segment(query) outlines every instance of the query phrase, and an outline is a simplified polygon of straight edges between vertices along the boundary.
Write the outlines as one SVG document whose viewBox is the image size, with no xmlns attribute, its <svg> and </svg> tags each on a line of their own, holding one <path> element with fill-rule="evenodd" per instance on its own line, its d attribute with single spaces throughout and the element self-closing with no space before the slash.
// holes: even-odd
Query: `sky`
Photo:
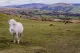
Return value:
<svg viewBox="0 0 80 53">
<path fill-rule="evenodd" d="M 61 3 L 80 3 L 80 0 L 0 0 L 0 6 L 1 6 L 14 5 L 18 5 L 31 3 L 41 3 L 48 4 Z"/>
</svg>

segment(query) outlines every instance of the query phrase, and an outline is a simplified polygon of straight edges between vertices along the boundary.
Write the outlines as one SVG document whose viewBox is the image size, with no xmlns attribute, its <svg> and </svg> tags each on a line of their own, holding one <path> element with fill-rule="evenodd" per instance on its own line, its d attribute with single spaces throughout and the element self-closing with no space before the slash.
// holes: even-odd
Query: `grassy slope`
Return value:
<svg viewBox="0 0 80 53">
<path fill-rule="evenodd" d="M 0 14 L 0 53 L 80 53 L 80 25 L 79 23 L 75 24 L 77 23 L 70 23 L 65 25 L 64 23 L 54 22 L 46 22 L 38 21 L 28 20 L 20 18 L 13 16 L 9 16 L 4 14 Z M 12 41 L 12 37 L 10 33 L 9 32 L 8 28 L 9 28 L 8 24 L 8 20 L 10 19 L 13 18 L 20 22 L 22 22 L 24 26 L 24 33 L 21 44 L 14 44 Z M 48 26 L 51 24 L 53 24 L 53 26 Z"/>
<path fill-rule="evenodd" d="M 76 13 L 80 13 L 80 7 L 78 6 L 74 6 L 72 10 L 71 11 L 71 12 Z"/>
</svg>

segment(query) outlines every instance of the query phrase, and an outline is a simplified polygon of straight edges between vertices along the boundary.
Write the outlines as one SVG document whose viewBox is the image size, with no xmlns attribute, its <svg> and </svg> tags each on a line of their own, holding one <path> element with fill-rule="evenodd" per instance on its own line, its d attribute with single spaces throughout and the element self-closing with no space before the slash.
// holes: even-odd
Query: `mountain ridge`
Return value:
<svg viewBox="0 0 80 53">
<path fill-rule="evenodd" d="M 4 6 L 4 7 L 11 8 L 21 8 L 34 9 L 47 10 L 51 10 L 59 12 L 67 12 L 76 13 L 80 13 L 80 4 L 78 3 L 79 4 L 75 3 L 76 4 L 68 3 L 60 3 L 50 4 L 38 3 L 31 3 L 29 4 L 17 5 L 8 6 Z"/>
</svg>

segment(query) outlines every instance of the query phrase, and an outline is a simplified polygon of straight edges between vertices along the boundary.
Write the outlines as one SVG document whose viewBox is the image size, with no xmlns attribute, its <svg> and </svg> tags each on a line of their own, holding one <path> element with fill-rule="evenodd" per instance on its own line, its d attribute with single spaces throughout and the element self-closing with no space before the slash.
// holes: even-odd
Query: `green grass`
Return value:
<svg viewBox="0 0 80 53">
<path fill-rule="evenodd" d="M 47 22 L 43 21 L 44 22 L 40 21 L 28 20 L 27 19 L 19 18 L 15 16 L 10 15 L 0 14 L 0 53 L 80 53 L 80 23 L 70 23 L 65 25 L 64 23 L 60 22 L 49 22 L 45 21 Z M 9 34 L 9 29 L 8 20 L 10 19 L 13 18 L 22 23 L 23 23 L 24 27 L 24 33 L 22 38 L 22 42 L 20 44 L 16 44 L 15 42 L 15 45 L 12 41 L 12 37 L 10 33 Z M 53 24 L 53 26 L 48 26 L 51 24 Z"/>
</svg>

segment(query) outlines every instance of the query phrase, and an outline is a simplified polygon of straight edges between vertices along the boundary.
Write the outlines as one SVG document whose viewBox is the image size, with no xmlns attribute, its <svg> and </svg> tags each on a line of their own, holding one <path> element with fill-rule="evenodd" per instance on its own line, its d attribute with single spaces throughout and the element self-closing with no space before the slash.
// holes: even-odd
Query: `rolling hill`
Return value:
<svg viewBox="0 0 80 53">
<path fill-rule="evenodd" d="M 37 3 L 30 3 L 32 4 L 28 4 L 18 5 L 6 6 L 4 7 L 13 8 L 21 8 L 34 9 L 47 10 L 51 10 L 59 12 L 67 12 L 76 13 L 80 13 L 80 4 L 74 4 L 62 3 L 49 4 Z"/>
</svg>

